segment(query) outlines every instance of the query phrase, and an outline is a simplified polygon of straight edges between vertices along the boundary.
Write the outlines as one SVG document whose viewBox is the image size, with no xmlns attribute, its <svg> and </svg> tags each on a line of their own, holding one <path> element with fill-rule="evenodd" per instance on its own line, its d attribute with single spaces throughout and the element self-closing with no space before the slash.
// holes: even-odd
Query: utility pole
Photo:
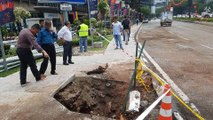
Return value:
<svg viewBox="0 0 213 120">
<path fill-rule="evenodd" d="M 88 9 L 89 19 L 89 24 L 90 28 L 89 26 L 90 34 L 92 29 L 91 19 L 91 15 L 90 4 L 90 0 L 87 0 Z M 92 46 L 93 47 L 94 47 L 93 44 L 93 33 L 92 35 L 92 44 L 91 42 Z"/>
<path fill-rule="evenodd" d="M 191 12 L 192 4 L 193 0 L 188 0 L 188 13 L 190 19 L 191 17 Z"/>
</svg>

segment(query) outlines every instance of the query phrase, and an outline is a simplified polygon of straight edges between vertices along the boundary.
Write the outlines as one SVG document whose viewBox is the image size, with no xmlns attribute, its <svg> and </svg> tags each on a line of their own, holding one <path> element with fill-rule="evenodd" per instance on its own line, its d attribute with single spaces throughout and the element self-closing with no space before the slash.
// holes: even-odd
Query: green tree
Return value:
<svg viewBox="0 0 213 120">
<path fill-rule="evenodd" d="M 22 19 L 25 23 L 25 19 L 31 17 L 31 16 L 30 12 L 25 9 L 21 7 L 15 7 L 14 12 L 16 22 L 18 27 L 18 31 L 22 30 L 21 29 L 21 21 Z"/>
<path fill-rule="evenodd" d="M 195 11 L 194 6 L 195 5 L 188 6 L 190 5 L 186 0 L 182 5 L 178 6 L 174 6 L 174 15 L 180 14 L 184 14 L 188 12 L 189 8 L 190 9 L 192 13 L 193 12 Z M 203 3 L 203 0 L 195 0 L 197 8 L 196 9 L 200 15 L 201 13 L 201 11 L 202 13 L 206 5 Z M 175 1 L 177 4 L 179 0 L 175 0 Z"/>
<path fill-rule="evenodd" d="M 151 15 L 151 9 L 147 6 L 143 6 L 145 7 L 140 7 L 140 12 L 143 13 L 143 16 L 148 17 Z"/>
<path fill-rule="evenodd" d="M 198 3 L 197 6 L 197 10 L 200 15 L 204 10 L 205 6 L 205 5 L 201 3 Z"/>
<path fill-rule="evenodd" d="M 110 9 L 109 5 L 104 1 L 106 0 L 101 0 L 98 5 L 98 9 L 101 21 L 102 20 L 103 20 L 105 16 L 109 11 Z"/>
<path fill-rule="evenodd" d="M 165 11 L 164 10 L 164 7 L 160 8 L 157 8 L 156 11 L 156 17 L 160 17 L 161 16 L 161 12 Z"/>
<path fill-rule="evenodd" d="M 173 13 L 174 15 L 181 14 L 185 14 L 187 12 L 188 6 L 188 2 L 184 1 L 186 2 L 183 3 L 179 6 L 174 6 L 174 10 Z M 175 1 L 175 3 L 178 3 L 180 1 L 176 0 Z"/>
<path fill-rule="evenodd" d="M 141 0 L 125 0 L 126 3 L 130 5 L 130 7 L 135 9 L 136 11 L 140 11 L 141 3 L 140 4 Z"/>
<path fill-rule="evenodd" d="M 212 1 L 208 3 L 204 6 L 210 7 L 213 12 L 213 1 Z"/>
</svg>

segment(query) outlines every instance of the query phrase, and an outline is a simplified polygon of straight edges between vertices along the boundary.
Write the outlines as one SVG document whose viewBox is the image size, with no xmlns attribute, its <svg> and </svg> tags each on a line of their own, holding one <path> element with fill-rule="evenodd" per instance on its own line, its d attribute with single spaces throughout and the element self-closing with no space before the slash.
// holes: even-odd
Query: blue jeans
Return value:
<svg viewBox="0 0 213 120">
<path fill-rule="evenodd" d="M 80 52 L 83 52 L 83 46 L 84 48 L 84 52 L 87 52 L 87 37 L 80 37 L 79 46 L 80 44 Z"/>
<path fill-rule="evenodd" d="M 119 35 L 114 35 L 114 39 L 116 43 L 116 47 L 117 49 L 119 45 L 121 49 L 123 49 L 121 40 L 121 36 Z"/>
</svg>

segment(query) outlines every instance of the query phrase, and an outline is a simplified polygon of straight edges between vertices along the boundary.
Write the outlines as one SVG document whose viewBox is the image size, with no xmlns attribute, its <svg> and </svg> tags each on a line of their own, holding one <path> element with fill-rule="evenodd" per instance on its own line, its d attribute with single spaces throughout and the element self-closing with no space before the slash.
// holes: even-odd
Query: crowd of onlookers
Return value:
<svg viewBox="0 0 213 120">
<path fill-rule="evenodd" d="M 63 27 L 57 32 L 59 33 L 54 32 L 51 27 L 52 25 L 51 21 L 45 20 L 41 20 L 40 19 L 39 24 L 35 24 L 29 29 L 25 29 L 21 30 L 19 34 L 19 38 L 17 42 L 17 49 L 16 51 L 21 63 L 20 68 L 20 83 L 22 87 L 26 86 L 29 82 L 27 82 L 27 77 L 26 79 L 28 65 L 29 66 L 36 80 L 37 81 L 44 80 L 46 77 L 45 72 L 46 72 L 49 61 L 50 61 L 51 67 L 50 74 L 53 75 L 59 75 L 56 71 L 56 55 L 55 46 L 54 44 L 56 41 L 62 45 L 63 45 L 63 65 L 75 64 L 72 60 L 72 40 L 71 23 L 68 21 L 65 22 Z M 117 16 L 113 17 L 112 30 L 114 39 L 116 44 L 116 48 L 114 49 L 124 49 L 122 45 L 121 35 L 123 34 L 123 41 L 125 41 L 125 44 L 128 45 L 129 38 L 131 29 L 129 17 L 124 17 L 123 21 L 119 22 Z M 89 35 L 89 27 L 81 20 L 81 24 L 77 27 L 78 31 L 79 38 L 79 44 L 80 48 L 79 52 L 87 52 L 88 48 L 87 47 L 87 38 Z M 36 62 L 34 58 L 32 53 L 32 49 L 36 49 L 39 52 L 43 54 L 43 60 L 42 62 L 39 70 L 37 69 Z M 140 20 L 136 20 L 137 25 L 139 21 Z"/>
</svg>

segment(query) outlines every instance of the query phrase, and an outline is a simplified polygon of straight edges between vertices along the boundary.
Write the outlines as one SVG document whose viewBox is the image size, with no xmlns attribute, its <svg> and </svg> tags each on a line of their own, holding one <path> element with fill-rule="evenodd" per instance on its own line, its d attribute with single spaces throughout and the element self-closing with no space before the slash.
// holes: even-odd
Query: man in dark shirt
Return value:
<svg viewBox="0 0 213 120">
<path fill-rule="evenodd" d="M 29 82 L 26 82 L 27 69 L 28 65 L 29 65 L 34 76 L 36 80 L 37 81 L 45 79 L 45 76 L 41 76 L 38 70 L 37 69 L 36 63 L 33 56 L 32 51 L 32 45 L 37 51 L 42 53 L 44 57 L 48 58 L 49 57 L 47 53 L 39 46 L 35 39 L 36 34 L 38 33 L 40 29 L 40 25 L 39 24 L 35 24 L 30 28 L 32 29 L 23 29 L 19 34 L 19 38 L 17 42 L 17 49 L 16 51 L 21 63 L 20 70 L 20 83 L 22 87 L 27 86 L 25 85 Z"/>
<path fill-rule="evenodd" d="M 128 44 L 129 39 L 130 35 L 129 37 L 130 33 L 130 22 L 127 17 L 128 16 L 123 17 L 125 18 L 122 23 L 123 27 L 123 32 L 124 36 L 123 34 L 123 39 L 126 43 L 127 46 Z"/>
<path fill-rule="evenodd" d="M 42 29 L 44 26 L 44 20 L 42 19 L 43 20 L 39 20 L 39 24 Z"/>
<path fill-rule="evenodd" d="M 45 21 L 44 28 L 43 27 L 39 33 L 38 32 L 37 41 L 40 46 L 41 44 L 41 46 L 48 54 L 50 58 L 51 66 L 51 72 L 49 72 L 53 75 L 57 75 L 56 71 L 55 73 L 56 67 L 56 53 L 54 43 L 56 41 L 57 37 L 56 33 L 52 30 L 51 29 L 51 22 L 49 21 Z M 40 70 L 41 75 L 45 75 L 44 74 L 47 68 L 48 64 L 48 58 L 45 58 L 45 56 L 41 65 Z"/>
</svg>

